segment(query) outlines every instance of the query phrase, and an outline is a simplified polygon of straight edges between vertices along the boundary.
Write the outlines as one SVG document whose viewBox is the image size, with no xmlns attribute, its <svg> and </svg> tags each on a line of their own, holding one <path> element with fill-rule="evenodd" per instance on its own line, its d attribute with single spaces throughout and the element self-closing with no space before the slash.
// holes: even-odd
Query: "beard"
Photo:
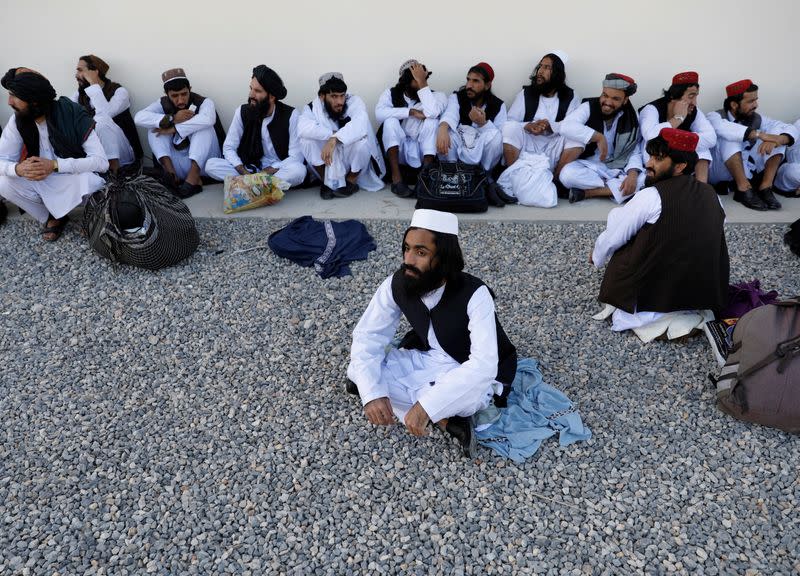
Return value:
<svg viewBox="0 0 800 576">
<path fill-rule="evenodd" d="M 658 173 L 648 168 L 646 170 L 645 187 L 653 186 L 657 183 L 670 178 L 674 177 L 674 167 L 666 171 Z"/>
<path fill-rule="evenodd" d="M 250 98 L 248 100 L 248 104 L 262 119 L 268 116 L 271 110 L 270 107 L 270 103 L 268 98 L 262 101 Z"/>
<path fill-rule="evenodd" d="M 333 110 L 333 109 L 326 99 L 324 103 L 326 111 L 332 120 L 337 121 L 343 118 L 345 114 L 346 110 L 346 105 L 343 106 L 341 110 L 337 112 Z"/>
<path fill-rule="evenodd" d="M 78 78 L 80 79 L 77 79 L 79 90 L 84 90 L 90 86 L 89 82 L 82 78 Z"/>
<path fill-rule="evenodd" d="M 755 112 L 751 112 L 747 114 L 741 113 L 736 113 L 736 119 L 738 123 L 746 125 L 750 125 L 754 118 Z"/>
<path fill-rule="evenodd" d="M 540 82 L 539 83 L 538 78 L 534 80 L 535 82 L 536 91 L 540 94 L 544 94 L 545 95 L 549 94 L 555 90 L 555 87 L 551 80 L 548 80 Z"/>
<path fill-rule="evenodd" d="M 476 105 L 482 103 L 485 95 L 485 91 L 477 92 L 470 89 L 466 89 L 466 94 L 471 104 Z"/>
<path fill-rule="evenodd" d="M 407 96 L 412 100 L 416 102 L 420 101 L 419 100 L 418 95 L 418 89 L 415 89 L 410 86 L 408 86 L 405 91 L 406 96 Z"/>
<path fill-rule="evenodd" d="M 403 275 L 403 285 L 408 294 L 419 297 L 441 286 L 444 279 L 444 276 L 439 266 L 430 269 L 423 272 L 412 266 L 402 264 L 399 269 Z M 415 272 L 417 275 L 410 275 L 406 270 Z"/>
</svg>

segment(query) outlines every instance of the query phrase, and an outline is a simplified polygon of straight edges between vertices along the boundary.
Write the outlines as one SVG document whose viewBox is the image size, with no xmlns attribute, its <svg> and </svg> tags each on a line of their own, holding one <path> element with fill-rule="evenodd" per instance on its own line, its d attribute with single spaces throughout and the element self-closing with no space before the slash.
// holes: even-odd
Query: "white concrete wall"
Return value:
<svg viewBox="0 0 800 576">
<path fill-rule="evenodd" d="M 299 107 L 316 95 L 318 75 L 328 70 L 341 70 L 351 91 L 362 96 L 372 110 L 381 91 L 396 81 L 398 65 L 411 56 L 422 60 L 434 73 L 430 81 L 434 88 L 449 92 L 461 85 L 468 67 L 484 59 L 495 68 L 494 91 L 509 104 L 542 54 L 558 47 L 569 54 L 568 81 L 582 97 L 598 95 L 603 74 L 614 71 L 634 76 L 641 88 L 632 101 L 638 107 L 658 96 L 676 72 L 692 69 L 701 73 L 701 107 L 706 111 L 720 108 L 726 84 L 749 76 L 760 86 L 761 112 L 792 122 L 800 115 L 800 79 L 795 62 L 800 3 L 795 0 L 675 0 L 659 3 L 626 0 L 520 1 L 503 3 L 481 0 L 384 3 L 365 0 L 287 1 L 228 0 L 224 2 L 141 0 L 137 2 L 40 0 L 5 4 L 0 39 L 0 72 L 22 64 L 46 74 L 60 93 L 68 95 L 75 91 L 74 69 L 78 56 L 93 52 L 110 63 L 109 77 L 125 85 L 134 97 L 134 112 L 161 95 L 160 73 L 169 67 L 184 66 L 195 90 L 214 99 L 226 128 L 234 108 L 245 100 L 252 67 L 263 62 L 281 74 L 289 92 L 286 102 Z M 0 104 L 0 119 L 4 124 L 12 110 Z"/>
</svg>

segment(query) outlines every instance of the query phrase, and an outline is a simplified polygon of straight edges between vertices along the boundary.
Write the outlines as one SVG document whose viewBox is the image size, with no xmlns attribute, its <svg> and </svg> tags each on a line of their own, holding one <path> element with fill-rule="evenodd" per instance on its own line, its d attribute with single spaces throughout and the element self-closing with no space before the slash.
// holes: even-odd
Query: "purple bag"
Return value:
<svg viewBox="0 0 800 576">
<path fill-rule="evenodd" d="M 760 288 L 760 280 L 755 279 L 750 282 L 744 282 L 732 285 L 729 285 L 728 296 L 728 306 L 719 312 L 719 318 L 723 319 L 732 318 L 739 318 L 751 310 L 766 304 L 770 304 L 777 300 L 778 296 L 778 292 L 774 290 L 767 292 L 763 292 Z"/>
</svg>

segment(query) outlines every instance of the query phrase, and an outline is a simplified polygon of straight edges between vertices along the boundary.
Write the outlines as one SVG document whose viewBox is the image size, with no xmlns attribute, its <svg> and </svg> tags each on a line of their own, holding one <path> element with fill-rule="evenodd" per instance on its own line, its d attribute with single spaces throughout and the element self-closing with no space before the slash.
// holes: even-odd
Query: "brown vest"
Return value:
<svg viewBox="0 0 800 576">
<path fill-rule="evenodd" d="M 669 312 L 682 310 L 719 309 L 726 305 L 729 279 L 729 260 L 723 225 L 725 216 L 713 187 L 699 182 L 691 175 L 682 175 L 659 182 L 655 186 L 660 196 L 662 207 L 660 216 L 655 224 L 645 224 L 629 242 L 614 253 L 608 265 L 600 289 L 599 300 L 630 313 L 638 311 Z"/>
</svg>

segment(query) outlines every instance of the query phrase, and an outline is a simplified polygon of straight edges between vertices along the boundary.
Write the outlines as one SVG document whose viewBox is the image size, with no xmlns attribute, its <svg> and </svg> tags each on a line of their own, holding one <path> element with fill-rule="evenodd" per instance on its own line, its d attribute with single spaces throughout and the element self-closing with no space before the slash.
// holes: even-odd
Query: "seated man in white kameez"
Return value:
<svg viewBox="0 0 800 576">
<path fill-rule="evenodd" d="M 459 440 L 465 455 L 474 457 L 475 445 L 472 415 L 489 405 L 493 398 L 497 406 L 504 406 L 516 372 L 517 354 L 496 317 L 492 291 L 479 279 L 463 272 L 464 262 L 458 239 L 458 218 L 453 214 L 431 210 L 416 210 L 403 239 L 403 265 L 381 284 L 354 330 L 348 376 L 357 389 L 349 385 L 347 390 L 359 394 L 368 420 L 375 425 L 393 425 L 397 416 L 413 435 L 426 435 L 429 423 L 436 423 Z M 386 351 L 396 332 L 402 315 L 412 327 L 397 348 Z"/>
<path fill-rule="evenodd" d="M 119 84 L 110 80 L 106 77 L 109 67 L 107 63 L 95 55 L 80 56 L 77 64 L 75 77 L 78 83 L 78 91 L 73 94 L 72 100 L 80 104 L 95 120 L 96 125 L 95 129 L 109 160 L 109 171 L 115 175 L 121 167 L 132 166 L 144 156 L 136 127 L 130 111 L 131 102 L 128 91 Z"/>
<path fill-rule="evenodd" d="M 698 181 L 691 173 L 698 156 L 695 151 L 700 137 L 695 133 L 664 127 L 658 136 L 647 143 L 648 160 L 645 187 L 623 206 L 613 209 L 608 216 L 607 228 L 597 239 L 589 261 L 599 269 L 608 262 L 600 289 L 599 302 L 613 306 L 612 329 L 616 331 L 631 329 L 638 330 L 651 325 L 670 334 L 670 324 L 674 319 L 682 326 L 687 315 L 692 323 L 674 337 L 684 335 L 714 316 L 708 310 L 717 310 L 726 305 L 729 279 L 729 261 L 724 229 L 725 215 L 714 188 Z M 648 340 L 661 334 L 652 334 Z"/>
<path fill-rule="evenodd" d="M 318 97 L 304 107 L 298 122 L 298 133 L 304 158 L 321 183 L 319 196 L 326 200 L 351 196 L 361 188 L 371 191 L 383 189 L 382 177 L 385 171 L 385 165 L 363 100 L 356 95 L 347 93 L 347 86 L 340 72 L 328 72 L 319 78 Z"/>
<path fill-rule="evenodd" d="M 715 184 L 718 191 L 727 194 L 731 188 L 734 192 L 734 200 L 751 209 L 760 211 L 781 209 L 781 204 L 773 194 L 773 184 L 787 146 L 792 146 L 799 136 L 794 126 L 756 113 L 758 105 L 758 86 L 746 78 L 726 86 L 726 97 L 722 109 L 708 114 L 708 119 L 716 131 L 718 139 L 717 144 L 712 150 L 713 158 L 710 175 L 710 183 Z"/>
<path fill-rule="evenodd" d="M 796 142 L 791 147 L 786 148 L 785 161 L 779 168 L 775 179 L 773 188 L 774 192 L 787 197 L 800 197 L 800 144 Z M 800 134 L 800 118 L 794 122 L 794 129 Z"/>
<path fill-rule="evenodd" d="M 297 133 L 298 111 L 281 101 L 288 93 L 279 75 L 264 64 L 254 68 L 250 83 L 248 101 L 236 109 L 223 146 L 223 158 L 210 158 L 204 167 L 209 176 L 220 181 L 226 177 L 259 172 L 270 174 L 294 187 L 303 183 L 306 171 Z"/>
<path fill-rule="evenodd" d="M 638 116 L 629 99 L 637 90 L 637 85 L 631 77 L 616 73 L 609 73 L 603 80 L 601 97 L 584 99 L 582 104 L 565 118 L 561 125 L 561 133 L 566 139 L 565 154 L 574 156 L 570 149 L 576 148 L 580 150 L 578 158 L 563 166 L 559 177 L 564 187 L 568 189 L 570 204 L 591 197 L 610 197 L 619 204 L 630 198 L 644 184 L 644 178 L 640 142 L 640 132 Z"/>
<path fill-rule="evenodd" d="M 401 170 L 401 164 L 416 169 L 433 161 L 436 153 L 436 132 L 439 122 L 439 118 L 447 106 L 447 98 L 442 92 L 434 92 L 429 86 L 427 80 L 431 74 L 424 65 L 413 59 L 409 59 L 400 66 L 398 84 L 385 90 L 380 97 L 375 109 L 376 120 L 380 126 L 377 135 L 386 155 L 391 176 L 391 191 L 398 196 L 405 198 L 413 196 L 415 192 L 404 182 Z"/>
<path fill-rule="evenodd" d="M 508 112 L 508 120 L 502 127 L 503 141 L 503 155 L 506 166 L 510 166 L 516 162 L 522 151 L 534 154 L 541 154 L 547 157 L 556 182 L 562 166 L 579 154 L 577 148 L 572 158 L 564 157 L 564 139 L 560 132 L 560 126 L 565 117 L 579 106 L 580 100 L 566 83 L 566 71 L 567 55 L 559 50 L 544 55 L 530 76 L 531 84 L 524 87 L 516 96 Z"/>
<path fill-rule="evenodd" d="M 437 134 L 437 149 L 440 159 L 453 162 L 457 160 L 474 165 L 480 165 L 489 173 L 498 163 L 502 155 L 502 130 L 507 118 L 507 110 L 504 102 L 491 91 L 494 78 L 493 68 L 487 62 L 481 62 L 469 68 L 465 85 L 449 96 L 446 110 L 441 118 Z"/>
<path fill-rule="evenodd" d="M 206 175 L 205 166 L 209 158 L 219 158 L 222 143 L 225 139 L 225 134 L 215 108 L 214 101 L 194 93 L 183 69 L 175 68 L 163 72 L 162 79 L 165 95 L 134 116 L 136 125 L 148 129 L 148 142 L 155 158 L 163 171 L 163 180 L 180 198 L 186 198 L 202 191 L 202 177 Z"/>
<path fill-rule="evenodd" d="M 56 98 L 56 93 L 49 81 L 38 73 L 26 68 L 12 68 L 4 75 L 0 84 L 9 91 L 8 101 L 14 112 L 0 138 L 0 195 L 12 202 L 43 224 L 42 236 L 45 241 L 53 241 L 60 237 L 71 210 L 80 205 L 85 197 L 103 187 L 106 182 L 96 173 L 108 171 L 108 161 L 100 141 L 94 129 L 94 121 L 83 108 L 66 97 Z"/>
<path fill-rule="evenodd" d="M 704 114 L 696 105 L 700 93 L 698 72 L 688 71 L 674 75 L 669 89 L 665 90 L 662 97 L 647 104 L 638 111 L 643 141 L 642 148 L 643 164 L 650 160 L 645 148 L 647 142 L 659 135 L 662 128 L 669 127 L 694 132 L 699 136 L 697 150 L 698 160 L 695 166 L 695 176 L 698 181 L 708 183 L 709 167 L 711 160 L 711 150 L 717 143 L 716 132 Z"/>
</svg>

